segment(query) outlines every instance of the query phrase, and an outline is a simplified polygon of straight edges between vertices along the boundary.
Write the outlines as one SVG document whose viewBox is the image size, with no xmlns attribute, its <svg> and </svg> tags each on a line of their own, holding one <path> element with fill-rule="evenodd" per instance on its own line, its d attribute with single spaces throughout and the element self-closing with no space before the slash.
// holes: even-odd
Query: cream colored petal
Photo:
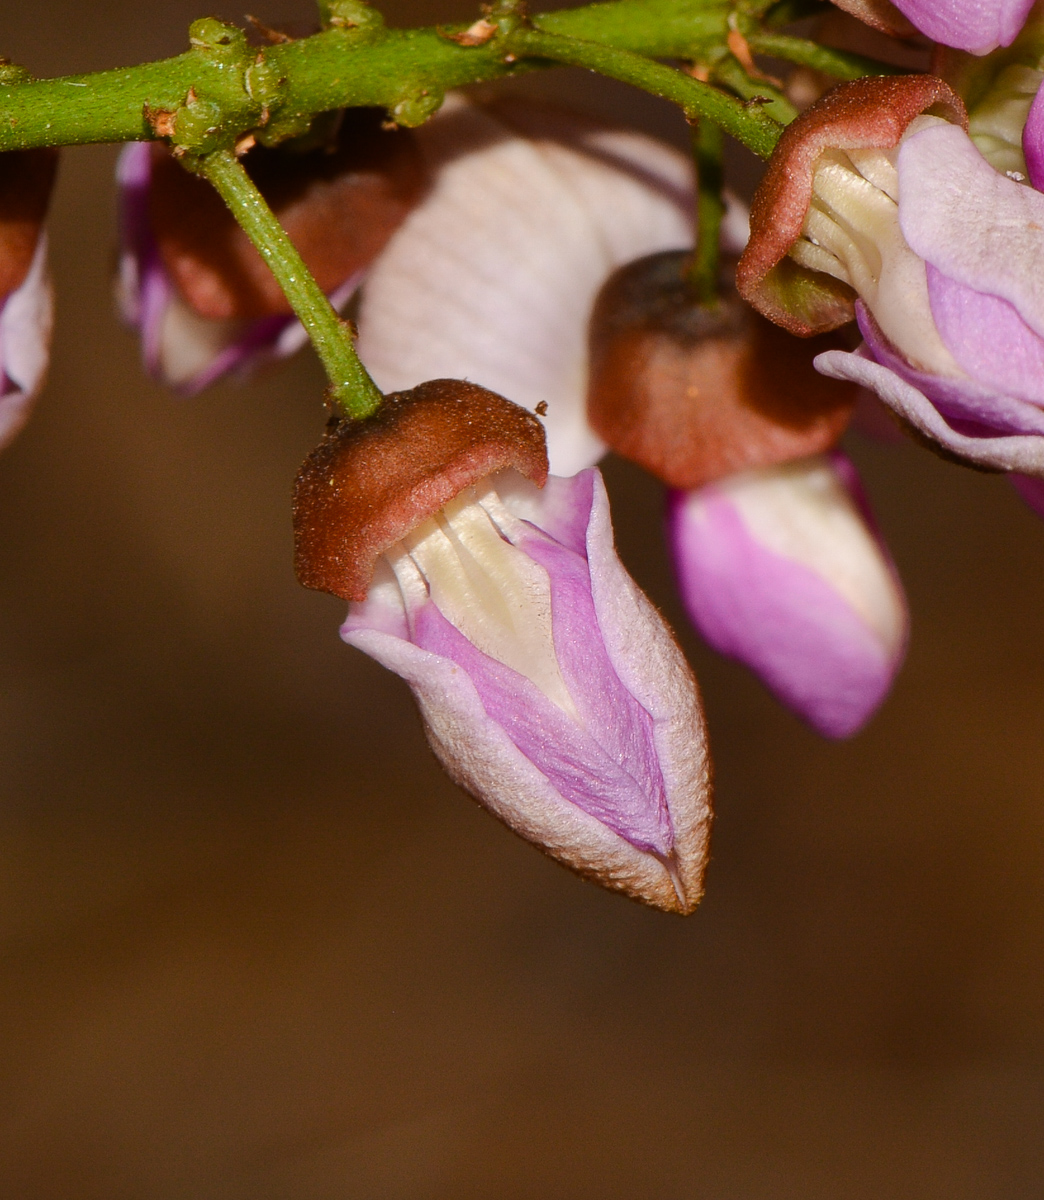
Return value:
<svg viewBox="0 0 1044 1200">
<path fill-rule="evenodd" d="M 828 583 L 875 633 L 889 654 L 897 654 L 905 642 L 907 623 L 905 602 L 893 570 L 828 455 L 819 455 L 778 466 L 740 473 L 718 483 L 715 488 L 729 498 L 754 539 L 771 552 L 805 567 Z"/>
</svg>

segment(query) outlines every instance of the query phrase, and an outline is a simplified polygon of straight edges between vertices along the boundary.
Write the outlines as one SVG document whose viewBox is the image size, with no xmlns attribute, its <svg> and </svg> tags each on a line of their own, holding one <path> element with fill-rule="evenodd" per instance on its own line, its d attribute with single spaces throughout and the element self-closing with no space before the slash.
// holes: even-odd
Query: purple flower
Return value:
<svg viewBox="0 0 1044 1200">
<path fill-rule="evenodd" d="M 354 600 L 341 636 L 404 678 L 414 692 L 431 746 L 448 773 L 510 827 L 583 875 L 664 910 L 689 913 L 701 898 L 710 816 L 706 737 L 696 683 L 667 626 L 627 574 L 615 555 L 606 492 L 596 469 L 568 478 L 548 477 L 543 429 L 534 415 L 481 387 L 439 379 L 391 396 L 371 419 L 332 427 L 299 472 L 294 505 L 296 567 L 301 583 Z"/>
<path fill-rule="evenodd" d="M 827 374 L 864 383 L 917 428 L 958 456 L 988 467 L 1044 475 L 1044 265 L 1044 195 L 992 169 L 961 128 L 935 121 L 903 136 L 896 161 L 893 235 L 904 274 L 901 293 L 887 296 L 861 287 L 856 313 L 867 348 L 860 357 L 831 351 L 817 359 L 817 367 Z"/>
<path fill-rule="evenodd" d="M 614 551 L 607 497 L 597 469 L 569 479 L 550 477 L 542 492 L 516 475 L 495 477 L 458 497 L 387 553 L 365 603 L 352 605 L 341 636 L 405 679 L 415 694 L 431 746 L 450 776 L 520 834 L 584 875 L 668 911 L 691 912 L 701 895 L 708 821 L 708 768 L 703 721 L 693 677 L 665 623 L 624 570 Z"/>
<path fill-rule="evenodd" d="M 825 374 L 866 385 L 918 431 L 954 455 L 987 468 L 1044 475 L 1044 195 L 990 166 L 961 126 L 964 109 L 942 82 L 925 76 L 899 80 L 869 79 L 836 88 L 789 127 L 766 176 L 767 194 L 754 204 L 751 243 L 739 268 L 745 297 L 776 321 L 804 334 L 838 326 L 855 316 L 866 343 L 856 354 L 835 350 L 817 356 L 816 367 Z M 780 218 L 772 228 L 772 201 Z"/>
<path fill-rule="evenodd" d="M 1021 31 L 1035 0 L 832 0 L 835 5 L 882 32 L 901 37 L 908 37 L 919 31 L 936 42 L 983 56 L 999 46 L 1009 46 Z"/>
<path fill-rule="evenodd" d="M 867 508 L 853 465 L 837 453 L 739 474 L 692 492 L 670 492 L 668 504 L 668 534 L 681 594 L 693 622 L 712 647 L 749 665 L 781 701 L 828 737 L 846 737 L 859 730 L 882 702 L 903 659 L 909 622 L 900 583 Z"/>
<path fill-rule="evenodd" d="M 141 335 L 143 365 L 148 373 L 182 395 L 195 395 L 230 372 L 253 369 L 267 361 L 276 361 L 297 352 L 308 340 L 304 327 L 292 315 L 276 314 L 261 317 L 216 319 L 199 314 L 178 289 L 163 261 L 149 215 L 149 196 L 152 174 L 152 151 L 149 143 L 128 143 L 120 154 L 116 173 L 120 192 L 120 224 L 121 246 L 116 294 L 123 319 Z M 329 296 L 338 310 L 347 303 L 362 278 L 361 272 L 350 277 Z"/>
</svg>

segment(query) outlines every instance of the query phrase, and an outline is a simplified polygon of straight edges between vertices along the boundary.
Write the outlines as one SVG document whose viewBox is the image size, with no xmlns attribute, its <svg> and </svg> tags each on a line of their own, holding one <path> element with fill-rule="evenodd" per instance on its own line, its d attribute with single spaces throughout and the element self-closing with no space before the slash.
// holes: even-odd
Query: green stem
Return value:
<svg viewBox="0 0 1044 1200">
<path fill-rule="evenodd" d="M 844 80 L 852 80 L 868 75 L 890 75 L 907 73 L 905 69 L 860 55 L 838 50 L 801 38 L 759 31 L 751 34 L 748 39 L 751 50 L 757 53 L 768 55 L 817 70 L 832 77 Z"/>
<path fill-rule="evenodd" d="M 41 146 L 149 140 L 156 136 L 144 114 L 146 109 L 173 111 L 183 104 L 191 87 L 202 98 L 216 100 L 224 114 L 228 145 L 263 122 L 266 111 L 274 123 L 291 117 L 304 122 L 321 112 L 348 106 L 381 105 L 403 120 L 402 105 L 420 101 L 420 120 L 447 89 L 500 78 L 547 63 L 522 64 L 505 61 L 505 47 L 500 37 L 478 47 L 462 47 L 433 29 L 387 30 L 378 23 L 360 28 L 333 28 L 295 42 L 263 49 L 263 74 L 274 89 L 270 95 L 246 84 L 259 78 L 256 47 L 244 47 L 241 62 L 219 61 L 198 48 L 171 59 L 90 74 L 13 84 L 0 89 L 0 151 Z M 725 41 L 730 0 L 616 0 L 539 17 L 544 29 L 570 37 L 596 38 L 607 46 L 655 57 L 692 58 Z"/>
<path fill-rule="evenodd" d="M 717 304 L 720 242 L 720 230 L 725 208 L 722 192 L 724 179 L 723 170 L 723 138 L 721 130 L 711 122 L 704 120 L 695 124 L 692 131 L 693 152 L 696 164 L 698 188 L 697 201 L 696 243 L 688 277 L 699 304 L 705 307 L 713 307 Z"/>
<path fill-rule="evenodd" d="M 706 117 L 762 158 L 770 157 L 783 127 L 762 111 L 760 105 L 743 103 L 694 78 L 635 53 L 536 29 L 520 28 L 504 40 L 515 53 L 535 56 L 572 66 L 582 67 L 629 84 L 679 105 L 690 120 Z"/>
<path fill-rule="evenodd" d="M 309 271 L 281 225 L 240 162 L 231 151 L 218 150 L 199 161 L 197 171 L 211 182 L 272 271 L 312 341 L 330 380 L 332 397 L 347 417 L 359 419 L 370 415 L 381 405 L 383 396 L 366 371 L 356 353 L 349 327 L 342 321 Z"/>
<path fill-rule="evenodd" d="M 798 116 L 797 110 L 779 89 L 766 81 L 753 78 L 746 72 L 740 62 L 730 54 L 724 57 L 712 68 L 713 78 L 733 91 L 744 100 L 751 101 L 758 99 L 769 102 L 763 104 L 763 111 L 771 118 L 783 125 L 788 124 Z"/>
</svg>

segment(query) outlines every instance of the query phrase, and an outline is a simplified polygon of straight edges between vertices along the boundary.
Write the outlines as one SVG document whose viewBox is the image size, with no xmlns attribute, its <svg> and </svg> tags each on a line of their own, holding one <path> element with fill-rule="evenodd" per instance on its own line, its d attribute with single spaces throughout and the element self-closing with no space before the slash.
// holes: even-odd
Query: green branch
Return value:
<svg viewBox="0 0 1044 1200">
<path fill-rule="evenodd" d="M 147 140 L 156 136 L 146 112 L 175 112 L 193 89 L 200 102 L 211 104 L 220 117 L 215 130 L 227 148 L 245 133 L 260 127 L 298 131 L 317 113 L 343 107 L 369 105 L 385 107 L 403 124 L 419 124 L 437 108 L 444 90 L 497 79 L 537 65 L 506 61 L 501 37 L 477 47 L 460 46 L 435 29 L 387 30 L 374 11 L 371 20 L 351 27 L 334 27 L 302 40 L 263 49 L 247 46 L 241 32 L 212 21 L 195 23 L 193 49 L 174 58 L 127 68 L 0 87 L 0 151 L 40 146 Z M 543 29 L 564 37 L 597 38 L 604 47 L 655 57 L 698 58 L 700 49 L 725 41 L 730 0 L 618 0 L 539 17 Z M 230 35 L 221 45 L 218 29 Z"/>
<path fill-rule="evenodd" d="M 195 169 L 211 182 L 271 269 L 296 314 L 308 332 L 330 380 L 332 398 L 348 417 L 358 419 L 372 414 L 382 404 L 383 396 L 366 371 L 356 353 L 350 329 L 334 310 L 273 213 L 242 165 L 231 151 L 218 150 L 195 164 Z"/>
<path fill-rule="evenodd" d="M 537 29 L 520 28 L 506 39 L 513 51 L 595 71 L 599 74 L 625 82 L 677 104 L 689 119 L 709 118 L 725 132 L 763 158 L 769 158 L 783 127 L 762 111 L 760 104 L 744 103 L 697 79 L 631 51 L 615 49 L 599 43 L 582 41 Z"/>
<path fill-rule="evenodd" d="M 748 43 L 754 52 L 774 57 L 816 70 L 839 80 L 852 80 L 868 75 L 890 75 L 907 73 L 905 69 L 864 56 L 835 49 L 801 38 L 761 31 L 750 33 Z"/>
</svg>

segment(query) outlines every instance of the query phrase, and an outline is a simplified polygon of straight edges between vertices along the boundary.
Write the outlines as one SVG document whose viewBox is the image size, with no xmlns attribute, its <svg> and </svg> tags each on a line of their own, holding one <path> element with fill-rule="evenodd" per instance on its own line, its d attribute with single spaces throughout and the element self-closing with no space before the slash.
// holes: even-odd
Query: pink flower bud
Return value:
<svg viewBox="0 0 1044 1200">
<path fill-rule="evenodd" d="M 477 387 L 443 379 L 391 399 L 391 406 L 355 429 L 336 429 L 304 466 L 294 497 L 299 567 L 304 583 L 363 598 L 352 604 L 341 636 L 407 680 L 418 703 L 430 744 L 450 776 L 513 829 L 582 875 L 664 910 L 689 913 L 701 897 L 710 818 L 710 789 L 704 725 L 695 682 L 667 626 L 630 579 L 614 553 L 606 495 L 598 472 L 544 480 L 543 446 L 535 454 L 539 424 L 527 411 Z"/>
<path fill-rule="evenodd" d="M 983 56 L 1000 46 L 1010 46 L 1022 28 L 1035 0 L 893 0 L 896 8 L 922 33 L 935 42 Z"/>
<path fill-rule="evenodd" d="M 828 737 L 848 737 L 859 729 L 882 702 L 900 665 L 907 641 L 907 612 L 898 578 L 875 530 L 852 465 L 839 453 L 740 474 L 693 492 L 672 492 L 668 508 L 668 534 L 682 596 L 692 621 L 712 647 L 747 664 L 782 702 Z"/>
</svg>

